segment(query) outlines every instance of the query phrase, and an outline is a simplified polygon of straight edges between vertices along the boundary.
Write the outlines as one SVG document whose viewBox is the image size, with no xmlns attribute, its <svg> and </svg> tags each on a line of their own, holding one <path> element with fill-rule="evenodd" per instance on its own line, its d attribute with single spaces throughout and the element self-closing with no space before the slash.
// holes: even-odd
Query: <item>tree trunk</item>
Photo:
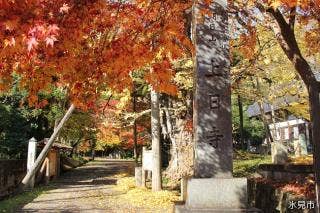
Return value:
<svg viewBox="0 0 320 213">
<path fill-rule="evenodd" d="M 163 111 L 164 116 L 162 116 L 163 121 L 162 122 L 161 127 L 162 125 L 162 133 L 166 139 L 167 138 L 170 139 L 171 143 L 170 150 L 170 161 L 166 171 L 167 174 L 168 168 L 172 167 L 177 169 L 178 167 L 178 153 L 177 146 L 175 138 L 175 134 L 174 136 L 173 131 L 172 123 L 170 115 L 168 108 L 168 103 L 166 103 L 164 108 Z"/>
<path fill-rule="evenodd" d="M 271 7 L 267 10 L 275 20 L 277 22 L 272 28 L 277 39 L 282 49 L 297 71 L 304 82 L 308 89 L 309 95 L 310 111 L 310 115 L 312 127 L 312 137 L 314 149 L 313 151 L 314 165 L 315 175 L 316 207 L 316 212 L 320 213 L 320 159 L 319 155 L 320 147 L 320 115 L 319 108 L 320 110 L 319 95 L 319 82 L 317 82 L 316 78 L 309 64 L 303 56 L 301 52 L 295 35 L 294 26 L 295 19 L 291 19 L 292 23 L 287 23 L 285 18 L 279 9 L 275 9 Z"/>
<path fill-rule="evenodd" d="M 244 131 L 243 124 L 243 107 L 241 97 L 238 93 L 237 97 L 238 101 L 239 114 L 240 130 L 240 143 L 243 150 L 247 149 L 246 148 L 244 144 L 244 140 L 243 129 Z"/>
<path fill-rule="evenodd" d="M 91 148 L 91 160 L 94 161 L 95 157 L 95 155 L 96 141 L 93 139 L 92 139 L 90 144 Z"/>
<path fill-rule="evenodd" d="M 169 180 L 169 184 L 173 187 L 179 186 L 180 181 L 182 178 L 191 177 L 193 176 L 193 161 L 194 157 L 193 153 L 194 149 L 192 141 L 192 133 L 186 129 L 187 124 L 192 118 L 192 97 L 186 95 L 187 99 L 186 102 L 182 102 L 175 100 L 171 100 L 168 98 L 166 103 L 164 103 L 165 124 L 167 133 L 169 137 L 171 142 L 170 155 L 170 159 L 168 167 L 166 168 L 165 175 Z M 182 112 L 170 113 L 168 108 L 175 108 L 180 105 L 183 105 L 187 107 L 187 110 Z"/>
<path fill-rule="evenodd" d="M 91 152 L 91 158 L 93 162 L 95 158 L 95 152 L 94 147 Z"/>
<path fill-rule="evenodd" d="M 266 136 L 268 144 L 271 144 L 269 143 L 273 142 L 273 138 L 267 120 L 265 113 L 264 106 L 264 101 L 258 100 L 256 100 L 257 104 L 258 104 L 261 116 L 261 119 L 264 125 L 266 133 Z M 256 78 L 256 87 L 254 84 L 252 80 L 253 86 L 255 89 L 255 86 L 257 90 L 260 94 L 261 92 L 260 83 L 258 78 Z"/>
<path fill-rule="evenodd" d="M 82 139 L 84 137 L 82 136 L 80 137 L 79 138 L 73 145 L 72 143 L 72 148 L 70 152 L 70 155 L 68 156 L 72 157 L 76 149 L 76 148 Z"/>
<path fill-rule="evenodd" d="M 184 118 L 175 118 L 174 126 L 173 127 L 171 139 L 172 145 L 170 152 L 171 156 L 170 161 L 165 173 L 166 177 L 169 179 L 172 186 L 176 186 L 182 178 L 187 177 L 193 177 L 193 169 L 194 149 L 192 139 L 192 133 L 185 130 L 185 126 L 187 122 Z"/>
<path fill-rule="evenodd" d="M 281 137 L 280 133 L 276 125 L 275 114 L 274 107 L 275 106 L 271 105 L 271 117 L 272 123 L 274 127 L 274 137 L 278 138 L 278 134 L 280 137 L 280 141 L 282 140 Z"/>
<path fill-rule="evenodd" d="M 262 101 L 262 105 L 258 100 L 258 104 L 260 111 L 261 115 L 261 119 L 264 125 L 264 129 L 265 127 L 267 141 L 269 144 L 274 141 L 274 140 L 271 133 L 268 122 L 267 121 L 264 108 L 263 103 Z"/>
<path fill-rule="evenodd" d="M 135 166 L 138 166 L 138 155 L 137 140 L 137 129 L 136 118 L 134 121 L 133 129 L 134 145 L 134 152 Z M 133 111 L 135 114 L 136 110 L 136 97 L 135 90 L 132 95 L 133 97 Z"/>
<path fill-rule="evenodd" d="M 153 159 L 152 180 L 152 191 L 160 191 L 162 188 L 161 168 L 161 164 L 160 133 L 160 115 L 159 98 L 159 94 L 157 93 L 153 90 L 151 90 L 151 124 L 152 144 Z"/>
<path fill-rule="evenodd" d="M 54 130 L 58 127 L 59 123 L 59 119 L 57 118 L 56 117 L 54 124 Z"/>
<path fill-rule="evenodd" d="M 56 118 L 54 124 L 54 131 L 55 131 L 59 124 L 60 119 Z M 59 132 L 56 137 L 56 141 L 60 141 L 60 132 Z"/>
<path fill-rule="evenodd" d="M 47 155 L 55 140 L 61 130 L 63 126 L 67 121 L 71 115 L 75 108 L 76 107 L 72 104 L 62 119 L 59 123 L 59 125 L 55 128 L 53 133 L 50 138 L 48 142 L 43 149 L 39 155 L 31 169 L 26 175 L 22 181 L 19 186 L 19 191 L 25 189 L 25 188 L 29 183 L 32 178 L 33 177 L 34 177 L 36 173 L 39 169 L 41 165 L 45 159 Z"/>
<path fill-rule="evenodd" d="M 178 157 L 177 145 L 175 137 L 173 130 L 172 122 L 168 108 L 165 108 L 164 110 L 166 121 L 167 133 L 171 141 L 171 157 L 176 159 L 175 164 L 178 168 L 178 162 L 179 164 Z"/>
<path fill-rule="evenodd" d="M 312 129 L 313 149 L 314 168 L 315 174 L 315 179 L 316 203 L 316 209 L 317 213 L 319 213 L 320 207 L 320 176 L 320 123 L 320 111 L 319 113 L 320 106 L 319 93 L 320 91 L 318 87 L 317 82 L 308 87 L 309 93 L 310 110 L 311 120 Z"/>
</svg>

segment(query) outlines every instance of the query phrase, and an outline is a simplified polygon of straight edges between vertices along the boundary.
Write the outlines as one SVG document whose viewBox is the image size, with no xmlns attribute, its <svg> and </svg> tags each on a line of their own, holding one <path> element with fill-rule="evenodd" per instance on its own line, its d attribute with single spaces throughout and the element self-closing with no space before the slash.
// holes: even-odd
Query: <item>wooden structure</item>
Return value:
<svg viewBox="0 0 320 213">
<path fill-rule="evenodd" d="M 68 146 L 67 145 L 55 142 L 52 146 L 48 153 L 48 154 L 40 168 L 40 169 L 37 176 L 37 181 L 42 181 L 44 177 L 45 184 L 46 183 L 47 183 L 51 180 L 57 178 L 60 174 L 60 155 L 62 151 L 67 151 L 72 149 L 72 147 Z M 38 143 L 38 147 L 42 148 L 47 144 L 48 140 L 49 139 L 44 139 L 44 140 Z"/>
<path fill-rule="evenodd" d="M 309 127 L 309 123 L 306 121 L 302 119 L 291 119 L 293 120 L 288 120 L 281 122 L 277 122 L 273 124 L 269 124 L 269 126 L 272 136 L 275 141 L 291 141 L 299 138 L 299 134 L 305 134 L 308 142 L 310 140 Z M 303 130 L 299 130 L 299 126 L 303 126 Z"/>
<path fill-rule="evenodd" d="M 27 171 L 27 161 L 25 160 L 0 160 L 0 201 L 5 198 L 12 194 L 21 181 L 25 175 Z"/>
<path fill-rule="evenodd" d="M 295 97 L 287 96 L 286 97 L 278 98 L 275 104 L 263 103 L 261 107 L 263 112 L 264 112 L 269 126 L 270 132 L 274 141 L 289 142 L 293 140 L 298 139 L 299 134 L 305 134 L 307 141 L 312 141 L 310 135 L 311 132 L 309 123 L 307 120 L 296 117 L 288 111 L 285 107 L 289 106 L 290 103 L 293 103 L 299 100 Z M 251 118 L 257 117 L 261 116 L 261 110 L 257 102 L 249 106 L 247 110 L 247 115 Z M 299 130 L 298 126 L 303 126 L 304 131 Z"/>
</svg>

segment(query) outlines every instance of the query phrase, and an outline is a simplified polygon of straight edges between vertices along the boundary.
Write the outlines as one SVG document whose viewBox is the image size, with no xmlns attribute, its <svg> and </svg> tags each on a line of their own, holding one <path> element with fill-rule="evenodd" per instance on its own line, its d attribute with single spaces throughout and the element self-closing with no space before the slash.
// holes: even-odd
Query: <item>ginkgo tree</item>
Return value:
<svg viewBox="0 0 320 213">
<path fill-rule="evenodd" d="M 249 54 L 246 55 L 250 58 L 254 57 L 254 47 L 256 42 L 255 37 L 257 26 L 262 26 L 267 30 L 271 30 L 273 33 L 284 53 L 291 63 L 303 81 L 307 88 L 309 96 L 310 110 L 310 116 L 312 124 L 312 136 L 314 147 L 314 162 L 316 189 L 317 211 L 319 213 L 320 205 L 320 132 L 318 131 L 320 127 L 320 115 L 319 110 L 320 106 L 319 95 L 320 90 L 315 71 L 303 53 L 301 47 L 297 41 L 298 33 L 296 26 L 298 22 L 303 28 L 308 50 L 308 54 L 315 54 L 319 48 L 320 38 L 318 33 L 320 29 L 320 2 L 316 0 L 306 0 L 302 1 L 294 0 L 272 0 L 250 1 L 232 0 L 229 5 L 229 11 L 235 23 L 233 29 L 238 30 L 242 29 L 244 40 L 248 41 L 243 49 Z"/>
<path fill-rule="evenodd" d="M 238 96 L 243 97 L 244 100 L 248 100 L 259 103 L 269 103 L 279 108 L 284 109 L 297 116 L 302 117 L 307 120 L 310 120 L 308 99 L 306 88 L 301 79 L 295 71 L 290 61 L 287 59 L 272 32 L 268 31 L 261 27 L 257 27 L 256 40 L 257 40 L 254 53 L 255 53 L 254 59 L 247 58 L 243 55 L 241 55 L 241 41 L 237 40 L 233 41 L 234 66 L 232 67 L 233 91 L 237 93 Z M 281 119 L 283 115 L 279 117 L 272 113 L 273 115 L 272 120 L 274 121 L 279 118 Z M 303 48 L 305 46 L 302 38 L 297 39 Z M 261 109 L 260 115 L 265 117 L 265 114 L 261 106 Z M 259 88 L 257 88 L 257 80 L 259 83 Z"/>
</svg>

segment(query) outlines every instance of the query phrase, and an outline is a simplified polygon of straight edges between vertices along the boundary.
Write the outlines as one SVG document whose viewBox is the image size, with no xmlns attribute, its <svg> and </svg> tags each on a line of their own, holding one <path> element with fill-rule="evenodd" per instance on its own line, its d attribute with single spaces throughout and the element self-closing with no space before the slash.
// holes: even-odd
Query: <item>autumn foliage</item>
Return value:
<svg viewBox="0 0 320 213">
<path fill-rule="evenodd" d="M 296 22 L 302 26 L 308 26 L 308 29 L 304 29 L 304 35 L 307 42 L 307 46 L 309 50 L 309 53 L 316 53 L 319 48 L 319 38 L 318 34 L 320 27 L 319 23 L 320 1 L 316 0 L 304 0 L 300 1 L 296 0 L 272 0 L 252 1 L 254 0 L 244 1 L 233 0 L 229 2 L 229 10 L 232 21 L 232 30 L 241 34 L 240 38 L 243 42 L 241 48 L 246 57 L 250 58 L 254 57 L 254 54 L 258 54 L 254 47 L 258 41 L 256 39 L 256 28 L 262 26 L 268 31 L 272 31 L 276 24 L 272 16 L 272 13 L 278 13 L 278 17 L 280 10 L 284 18 L 285 23 L 294 27 Z M 279 34 L 275 36 L 278 38 Z M 284 31 L 280 32 L 285 34 Z"/>
<path fill-rule="evenodd" d="M 0 38 L 1 42 L 0 65 L 0 90 L 5 90 L 9 88 L 13 73 L 19 74 L 21 87 L 29 92 L 29 103 L 43 105 L 47 102 L 38 100 L 38 91 L 49 91 L 54 86 L 65 87 L 69 92 L 71 100 L 79 106 L 85 108 L 93 106 L 101 91 L 107 87 L 120 91 L 133 85 L 129 73 L 135 69 L 150 68 L 151 72 L 145 77 L 158 91 L 175 94 L 177 89 L 170 81 L 174 73 L 170 66 L 170 61 L 179 58 L 187 52 L 192 52 L 192 46 L 187 36 L 185 11 L 191 8 L 193 1 L 165 0 L 161 1 L 141 0 L 128 2 L 122 1 L 86 0 L 82 1 L 74 0 L 60 0 L 54 1 L 42 0 L 1 0 L 0 5 Z M 249 29 L 245 36 L 250 35 L 252 39 L 246 39 L 248 44 L 244 46 L 244 51 L 251 57 L 254 40 L 256 8 L 266 8 L 271 7 L 289 11 L 294 7 L 299 7 L 300 13 L 299 20 L 304 23 L 309 23 L 311 19 L 318 20 L 320 12 L 319 1 L 306 0 L 302 1 L 292 0 L 265 0 L 261 1 L 230 1 L 230 15 L 236 17 L 251 17 L 250 21 L 245 22 Z M 306 35 L 306 38 L 310 40 L 310 49 L 317 50 L 319 25 L 314 25 Z M 206 0 L 202 3 L 209 4 L 211 0 Z"/>
<path fill-rule="evenodd" d="M 38 95 L 39 91 L 50 91 L 53 85 L 68 89 L 71 100 L 80 107 L 92 107 L 101 90 L 108 88 L 120 91 L 131 86 L 130 72 L 137 69 L 149 67 L 166 67 L 165 71 L 154 69 L 155 78 L 166 83 L 172 73 L 167 60 L 173 60 L 182 56 L 187 49 L 191 50 L 190 40 L 185 36 L 184 11 L 190 7 L 190 2 L 169 0 L 161 1 L 155 1 L 139 0 L 134 2 L 94 0 L 86 0 L 82 1 L 74 0 L 41 1 L 37 0 L 5 0 L 0 2 L 0 37 L 1 41 L 0 66 L 0 89 L 4 90 L 10 87 L 13 73 L 17 73 L 21 78 L 19 82 L 21 87 L 29 92 L 29 104 L 39 104 Z M 174 88 L 167 85 L 163 88 L 159 85 L 155 86 L 165 92 L 174 93 Z"/>
</svg>

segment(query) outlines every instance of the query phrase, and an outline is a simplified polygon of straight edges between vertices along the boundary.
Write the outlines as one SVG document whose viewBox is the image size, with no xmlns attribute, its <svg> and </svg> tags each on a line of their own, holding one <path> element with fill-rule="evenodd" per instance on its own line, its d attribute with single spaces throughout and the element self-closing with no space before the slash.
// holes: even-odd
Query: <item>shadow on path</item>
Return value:
<svg viewBox="0 0 320 213">
<path fill-rule="evenodd" d="M 112 186 L 116 184 L 117 179 L 115 175 L 123 173 L 128 173 L 133 176 L 134 170 L 134 162 L 132 161 L 109 160 L 105 159 L 97 159 L 96 161 L 90 162 L 83 166 L 67 172 L 51 183 L 52 189 L 34 199 L 33 201 L 27 204 L 16 212 L 98 212 L 132 212 L 127 210 L 120 211 L 119 209 L 114 209 L 110 203 L 108 206 L 108 196 L 112 196 L 120 193 L 113 190 Z"/>
</svg>

